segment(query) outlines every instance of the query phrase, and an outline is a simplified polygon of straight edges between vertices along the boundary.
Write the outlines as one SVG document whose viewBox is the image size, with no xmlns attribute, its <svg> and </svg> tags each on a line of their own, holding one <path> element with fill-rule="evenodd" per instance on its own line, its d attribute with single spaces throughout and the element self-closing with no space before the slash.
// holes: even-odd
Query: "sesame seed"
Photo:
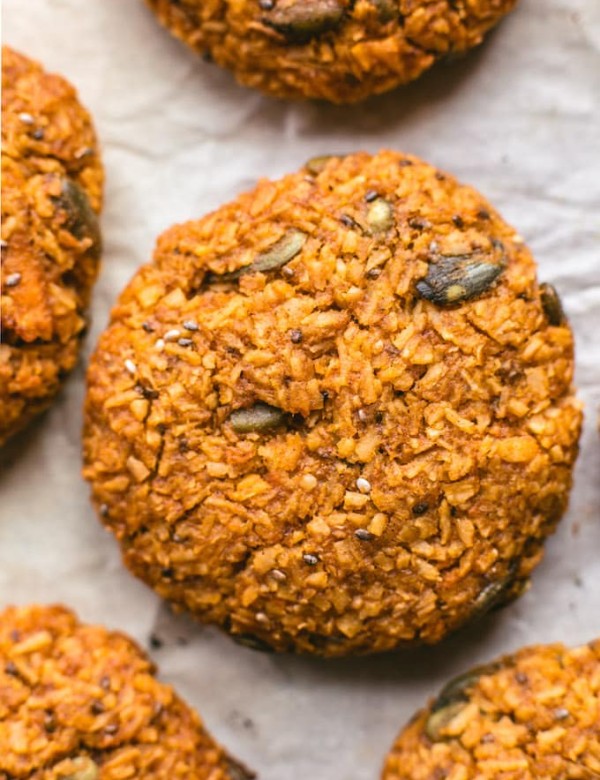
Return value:
<svg viewBox="0 0 600 780">
<path fill-rule="evenodd" d="M 554 717 L 558 720 L 563 720 L 569 717 L 570 715 L 570 711 L 565 708 L 560 708 L 554 709 Z"/>
<path fill-rule="evenodd" d="M 190 338 L 179 338 L 177 342 L 180 346 L 184 347 L 188 347 L 192 345 L 193 345 L 193 340 Z"/>
<path fill-rule="evenodd" d="M 303 339 L 303 335 L 301 330 L 297 329 L 293 329 L 289 331 L 290 339 L 292 343 L 297 344 L 301 343 Z"/>
<path fill-rule="evenodd" d="M 132 375 L 136 374 L 137 372 L 137 367 L 135 363 L 131 360 L 127 358 L 124 362 L 124 366 L 127 371 Z"/>
<path fill-rule="evenodd" d="M 276 580 L 282 582 L 280 581 L 284 581 L 287 579 L 287 575 L 282 571 L 278 569 L 273 569 L 270 573 L 271 577 Z"/>
<path fill-rule="evenodd" d="M 44 137 L 44 130 L 41 128 L 36 128 L 31 134 L 34 139 L 37 140 L 42 140 Z"/>
<path fill-rule="evenodd" d="M 428 512 L 429 508 L 429 504 L 424 501 L 420 501 L 413 505 L 412 510 L 412 514 L 415 516 L 420 516 Z"/>
<path fill-rule="evenodd" d="M 255 616 L 256 621 L 260 623 L 268 623 L 269 621 L 268 617 L 267 616 L 264 612 L 257 612 Z"/>
<path fill-rule="evenodd" d="M 183 326 L 186 330 L 191 331 L 193 332 L 198 331 L 199 327 L 198 325 L 195 321 L 191 320 L 188 320 L 184 321 Z"/>
<path fill-rule="evenodd" d="M 34 118 L 31 114 L 26 112 L 21 112 L 23 113 L 19 113 L 18 117 L 20 121 L 26 124 L 30 125 L 34 123 Z"/>
<path fill-rule="evenodd" d="M 429 245 L 429 251 L 432 252 L 437 252 L 439 248 L 439 243 L 436 241 L 431 241 Z"/>
<path fill-rule="evenodd" d="M 158 351 L 162 351 L 164 348 L 165 344 L 164 340 L 161 338 L 155 342 L 155 347 Z"/>
<path fill-rule="evenodd" d="M 0 241 L 0 247 L 3 249 L 8 247 L 8 243 L 6 240 L 2 239 Z"/>
<path fill-rule="evenodd" d="M 141 327 L 145 332 L 150 333 L 154 332 L 154 326 L 148 321 L 144 321 L 146 322 L 143 322 Z"/>
<path fill-rule="evenodd" d="M 364 409 L 363 410 L 362 408 L 358 410 L 357 415 L 359 419 L 361 422 L 365 422 L 368 420 L 368 416 Z"/>
<path fill-rule="evenodd" d="M 365 201 L 368 203 L 372 202 L 377 199 L 379 195 L 377 191 L 371 189 L 366 192 L 365 197 Z"/>
<path fill-rule="evenodd" d="M 164 340 L 167 341 L 174 341 L 178 339 L 181 335 L 181 334 L 180 330 L 176 329 L 171 329 L 164 334 Z"/>
<path fill-rule="evenodd" d="M 316 555 L 307 553 L 302 556 L 305 563 L 312 566 L 316 565 L 319 561 L 318 557 Z"/>
<path fill-rule="evenodd" d="M 371 485 L 369 481 L 363 477 L 359 477 L 356 481 L 356 486 L 359 491 L 364 494 L 371 492 Z"/>
<path fill-rule="evenodd" d="M 102 517 L 106 517 L 108 514 L 108 508 L 107 504 L 103 503 L 104 504 L 101 504 L 99 508 L 99 512 Z"/>
<path fill-rule="evenodd" d="M 20 273 L 12 273 L 7 276 L 5 281 L 6 287 L 12 288 L 17 286 L 20 282 L 22 277 Z"/>
<path fill-rule="evenodd" d="M 373 534 L 366 529 L 356 529 L 355 534 L 356 538 L 362 541 L 371 541 L 375 538 L 374 534 Z"/>
</svg>

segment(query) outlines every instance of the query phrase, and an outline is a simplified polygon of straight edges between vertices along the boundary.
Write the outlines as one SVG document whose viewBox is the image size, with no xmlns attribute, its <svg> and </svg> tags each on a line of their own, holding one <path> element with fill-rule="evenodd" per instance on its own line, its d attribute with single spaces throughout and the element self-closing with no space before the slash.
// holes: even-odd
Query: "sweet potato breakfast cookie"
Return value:
<svg viewBox="0 0 600 780">
<path fill-rule="evenodd" d="M 104 524 L 118 536 L 127 566 L 168 600 L 256 646 L 334 656 L 388 650 L 409 642 L 437 642 L 464 622 L 521 593 L 567 503 L 582 414 L 572 391 L 573 339 L 554 288 L 536 282 L 536 266 L 522 240 L 478 193 L 413 157 L 385 152 L 311 160 L 303 169 L 276 182 L 263 181 L 252 191 L 204 218 L 171 228 L 159 239 L 153 262 L 139 270 L 120 298 L 89 367 L 84 443 L 85 473 Z"/>
<path fill-rule="evenodd" d="M 0 780 L 124 780 L 131 777 L 140 780 L 243 780 L 252 776 L 231 760 L 206 732 L 197 715 L 182 702 L 169 687 L 156 679 L 154 666 L 132 641 L 122 634 L 99 627 L 79 624 L 73 613 L 63 607 L 33 607 L 11 608 L 0 614 Z"/>
<path fill-rule="evenodd" d="M 515 6 L 517 0 L 234 0 L 146 0 L 163 24 L 194 49 L 233 71 L 240 82 L 276 96 L 291 98 L 321 98 L 336 103 L 349 103 L 386 91 L 415 79 L 439 60 L 472 48 Z"/>
<path fill-rule="evenodd" d="M 417 714 L 400 736 L 388 758 L 381 780 L 593 780 L 600 777 L 600 640 L 572 650 L 559 645 L 531 647 L 484 667 L 475 669 L 451 681 L 427 709 Z"/>
<path fill-rule="evenodd" d="M 23 427 L 50 404 L 65 376 L 74 367 L 85 322 L 85 312 L 99 263 L 100 241 L 97 217 L 101 204 L 103 174 L 94 131 L 88 114 L 82 107 L 72 86 L 59 76 L 44 72 L 40 66 L 9 48 L 4 46 L 2 56 L 2 296 L 0 363 L 0 443 Z"/>
</svg>

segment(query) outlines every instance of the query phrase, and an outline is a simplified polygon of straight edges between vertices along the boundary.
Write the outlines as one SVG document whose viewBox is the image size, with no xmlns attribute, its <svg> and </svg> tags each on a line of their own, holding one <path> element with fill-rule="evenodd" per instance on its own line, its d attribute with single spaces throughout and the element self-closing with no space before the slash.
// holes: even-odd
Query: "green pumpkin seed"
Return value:
<svg viewBox="0 0 600 780">
<path fill-rule="evenodd" d="M 564 323 L 565 319 L 564 310 L 562 306 L 561 300 L 555 288 L 550 283 L 543 283 L 540 285 L 541 305 L 550 325 L 557 327 Z"/>
<path fill-rule="evenodd" d="M 397 0 L 370 0 L 371 5 L 373 5 L 377 11 L 381 23 L 385 24 L 395 19 L 398 19 L 400 14 Z"/>
<path fill-rule="evenodd" d="M 486 585 L 476 598 L 473 605 L 473 611 L 471 617 L 475 615 L 482 616 L 491 610 L 494 605 L 498 603 L 502 595 L 507 589 L 509 584 L 509 580 L 499 580 L 501 581 L 492 582 Z"/>
<path fill-rule="evenodd" d="M 447 306 L 461 303 L 479 296 L 488 290 L 505 269 L 505 262 L 493 262 L 477 258 L 478 252 L 469 255 L 443 256 L 430 264 L 427 276 L 416 284 L 416 288 L 421 297 L 441 306 Z"/>
<path fill-rule="evenodd" d="M 339 27 L 344 15 L 344 5 L 338 0 L 285 0 L 277 5 L 262 18 L 263 23 L 279 32 L 291 43 L 305 43 L 312 38 Z"/>
<path fill-rule="evenodd" d="M 272 653 L 275 651 L 268 643 L 252 634 L 231 634 L 231 637 L 236 644 L 261 652 Z"/>
<path fill-rule="evenodd" d="M 311 175 L 315 177 L 319 175 L 325 168 L 328 162 L 333 159 L 340 159 L 343 155 L 322 155 L 311 158 L 307 161 L 304 166 Z"/>
<path fill-rule="evenodd" d="M 370 203 L 367 213 L 367 222 L 372 232 L 377 233 L 383 232 L 389 230 L 394 223 L 394 215 L 392 206 L 385 198 L 378 197 Z"/>
<path fill-rule="evenodd" d="M 234 431 L 237 433 L 243 433 L 262 432 L 270 430 L 280 425 L 285 416 L 283 411 L 275 407 L 260 402 L 251 407 L 234 411 L 229 418 Z"/>
<path fill-rule="evenodd" d="M 450 722 L 468 703 L 470 690 L 476 685 L 482 676 L 492 674 L 501 668 L 502 664 L 496 662 L 474 668 L 450 680 L 437 697 L 432 706 L 425 727 L 425 734 L 434 742 L 443 739 L 441 732 Z"/>
<path fill-rule="evenodd" d="M 513 599 L 507 599 L 506 597 L 514 582 L 518 564 L 514 560 L 509 566 L 508 570 L 504 576 L 500 579 L 492 581 L 486 584 L 475 599 L 470 615 L 470 620 L 481 617 L 493 609 L 503 605 Z"/>
<path fill-rule="evenodd" d="M 69 774 L 61 778 L 61 780 L 97 780 L 99 777 L 99 767 L 90 757 L 77 757 L 73 762 L 76 768 Z"/>
<path fill-rule="evenodd" d="M 299 230 L 293 228 L 288 231 L 266 251 L 258 255 L 252 263 L 233 272 L 222 274 L 208 274 L 206 280 L 207 284 L 236 281 L 243 275 L 260 272 L 266 272 L 278 269 L 293 259 L 302 249 L 307 239 L 307 235 Z"/>
<path fill-rule="evenodd" d="M 87 238 L 92 239 L 92 249 L 97 256 L 100 252 L 101 246 L 101 239 L 98 218 L 90 204 L 87 194 L 76 182 L 69 178 L 63 178 L 61 195 L 55 200 L 66 213 L 65 228 L 79 240 Z"/>
<path fill-rule="evenodd" d="M 230 780 L 253 780 L 256 778 L 256 774 L 251 771 L 246 767 L 228 755 L 224 756 Z"/>
<path fill-rule="evenodd" d="M 467 701 L 459 701 L 448 705 L 431 713 L 426 722 L 424 729 L 426 736 L 433 742 L 441 741 L 443 738 L 442 732 L 459 712 L 467 706 Z"/>
<path fill-rule="evenodd" d="M 258 255 L 246 272 L 267 272 L 281 267 L 293 259 L 302 249 L 307 239 L 307 235 L 302 231 L 292 228 L 285 233 L 270 249 L 263 253 Z"/>
</svg>

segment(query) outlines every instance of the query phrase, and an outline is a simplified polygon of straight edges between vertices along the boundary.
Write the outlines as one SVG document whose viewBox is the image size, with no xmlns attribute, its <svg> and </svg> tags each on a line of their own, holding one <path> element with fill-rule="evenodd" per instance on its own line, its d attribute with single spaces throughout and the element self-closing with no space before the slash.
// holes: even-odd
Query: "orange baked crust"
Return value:
<svg viewBox="0 0 600 780">
<path fill-rule="evenodd" d="M 478 193 L 412 156 L 383 152 L 319 160 L 280 181 L 263 181 L 252 191 L 204 218 L 173 227 L 159 238 L 153 262 L 139 270 L 120 298 L 89 366 L 84 442 L 85 473 L 104 524 L 119 538 L 127 565 L 169 601 L 257 646 L 330 655 L 384 651 L 405 643 L 436 642 L 469 620 L 522 591 L 567 503 L 582 413 L 572 391 L 573 339 L 554 291 L 537 283 L 535 262 L 521 239 Z"/>
<path fill-rule="evenodd" d="M 134 642 L 121 633 L 107 631 L 104 627 L 80 624 L 72 612 L 61 606 L 8 608 L 0 616 L 0 779 L 6 780 L 121 780 L 125 778 L 207 780 L 240 780 L 249 776 L 227 758 L 223 751 L 206 732 L 197 715 L 167 686 L 156 679 L 154 666 Z"/>
<path fill-rule="evenodd" d="M 85 324 L 85 312 L 98 268 L 101 240 L 96 216 L 101 206 L 103 174 L 94 131 L 88 114 L 82 107 L 72 86 L 61 77 L 44 72 L 39 65 L 5 46 L 2 51 L 2 289 L 0 367 L 0 443 L 23 427 L 50 404 L 65 376 L 75 364 Z"/>
</svg>

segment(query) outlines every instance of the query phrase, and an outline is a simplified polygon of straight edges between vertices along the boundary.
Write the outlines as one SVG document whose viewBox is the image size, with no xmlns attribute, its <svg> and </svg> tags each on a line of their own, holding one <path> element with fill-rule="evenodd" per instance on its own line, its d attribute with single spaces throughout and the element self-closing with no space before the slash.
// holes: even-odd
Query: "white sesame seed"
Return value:
<svg viewBox="0 0 600 780">
<path fill-rule="evenodd" d="M 367 414 L 363 408 L 359 409 L 357 413 L 358 417 L 361 422 L 366 422 L 368 418 Z"/>
<path fill-rule="evenodd" d="M 124 362 L 124 366 L 127 371 L 132 375 L 135 375 L 137 372 L 137 367 L 135 363 L 130 359 L 126 359 Z"/>
<path fill-rule="evenodd" d="M 161 351 L 164 349 L 165 343 L 163 339 L 159 338 L 155 343 L 155 349 L 159 351 Z"/>
<path fill-rule="evenodd" d="M 257 612 L 255 616 L 257 622 L 264 623 L 268 623 L 269 621 L 267 615 L 263 612 Z"/>
<path fill-rule="evenodd" d="M 11 287 L 16 287 L 20 282 L 22 277 L 20 273 L 12 273 L 7 276 L 5 282 L 6 286 L 10 288 Z"/>
<path fill-rule="evenodd" d="M 278 569 L 273 569 L 270 573 L 273 578 L 274 579 L 281 582 L 281 581 L 285 581 L 287 579 L 287 575 L 282 571 Z"/>
<path fill-rule="evenodd" d="M 22 123 L 30 125 L 34 123 L 34 118 L 31 114 L 26 112 L 23 112 L 18 115 L 18 117 Z"/>
<path fill-rule="evenodd" d="M 165 333 L 163 337 L 165 341 L 174 341 L 180 337 L 181 335 L 181 331 L 177 329 L 171 329 Z"/>
<path fill-rule="evenodd" d="M 197 323 L 193 320 L 187 320 L 183 322 L 183 326 L 186 330 L 193 331 L 197 331 L 198 327 Z"/>
<path fill-rule="evenodd" d="M 356 486 L 359 491 L 364 494 L 371 492 L 371 485 L 369 481 L 363 477 L 359 477 L 356 481 Z"/>
</svg>

